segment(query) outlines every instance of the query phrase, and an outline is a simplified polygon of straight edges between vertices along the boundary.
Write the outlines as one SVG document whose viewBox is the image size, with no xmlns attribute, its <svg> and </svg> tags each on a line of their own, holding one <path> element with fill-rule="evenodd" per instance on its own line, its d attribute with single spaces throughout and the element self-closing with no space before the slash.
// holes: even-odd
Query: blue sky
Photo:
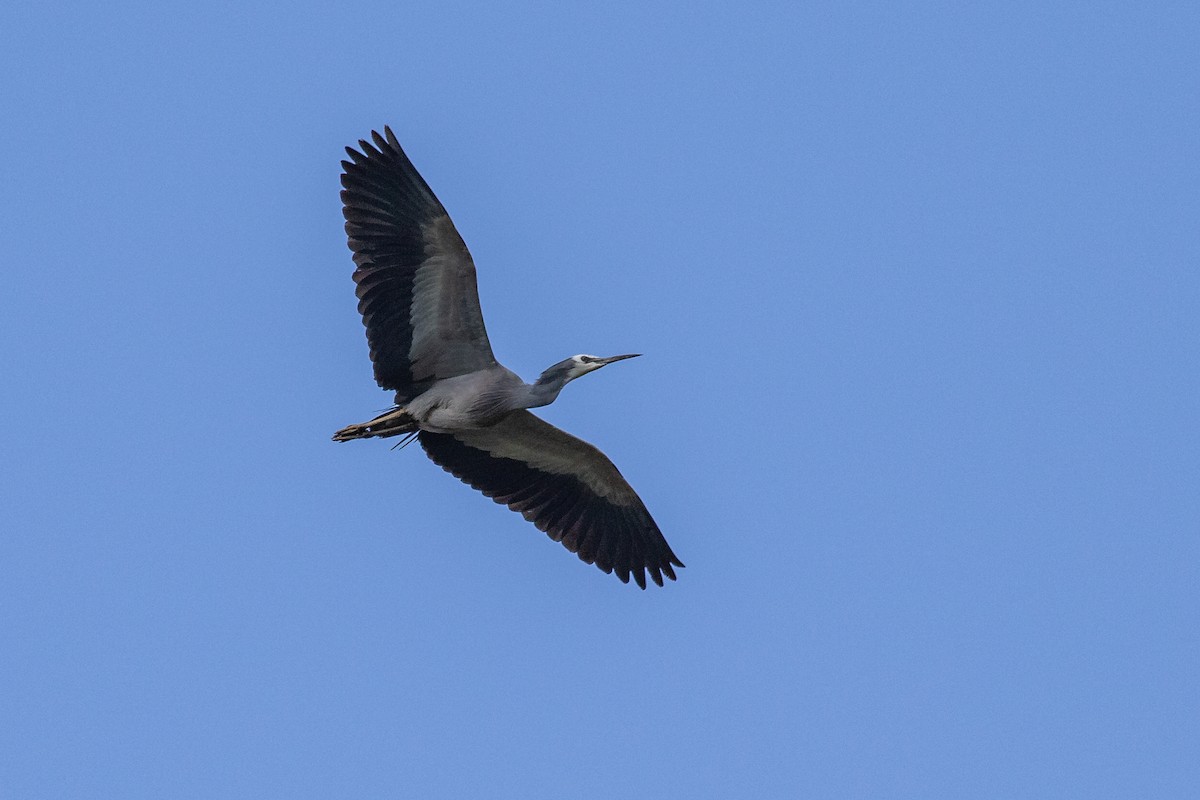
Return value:
<svg viewBox="0 0 1200 800">
<path fill-rule="evenodd" d="M 0 13 L 0 247 L 7 277 L 0 298 L 0 408 L 7 423 L 0 497 L 0 798 L 638 797 L 1186 797 L 1200 784 L 1200 424 L 1200 55 L 1200 13 L 1193 3 L 652 4 L 576 4 L 19 4 Z M 544 417 L 605 449 L 639 491 L 687 567 L 676 584 L 641 592 L 595 570 L 409 450 L 391 453 L 385 442 L 330 443 L 331 432 L 389 405 L 372 380 L 337 199 L 342 147 L 389 123 L 472 247 L 496 355 L 526 378 L 573 352 L 647 354 L 571 385 Z"/>
</svg>

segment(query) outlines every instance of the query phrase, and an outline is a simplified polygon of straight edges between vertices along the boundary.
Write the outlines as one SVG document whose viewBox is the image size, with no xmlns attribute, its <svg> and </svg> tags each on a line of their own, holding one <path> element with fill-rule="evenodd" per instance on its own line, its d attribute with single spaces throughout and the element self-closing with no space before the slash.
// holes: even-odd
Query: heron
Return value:
<svg viewBox="0 0 1200 800">
<path fill-rule="evenodd" d="M 341 196 L 359 310 L 365 327 L 375 380 L 382 389 L 394 392 L 394 407 L 368 421 L 341 428 L 332 437 L 335 442 L 406 435 L 397 446 L 416 440 L 434 463 L 486 496 L 520 514 L 585 562 L 645 589 L 647 572 L 658 587 L 682 566 L 641 499 L 611 461 L 596 447 L 551 425 L 528 410 L 553 403 L 567 383 L 639 353 L 600 357 L 580 353 L 550 366 L 531 384 L 495 360 L 479 304 L 475 262 L 445 209 L 405 153 L 388 126 L 346 150 L 350 160 L 342 161 Z"/>
</svg>

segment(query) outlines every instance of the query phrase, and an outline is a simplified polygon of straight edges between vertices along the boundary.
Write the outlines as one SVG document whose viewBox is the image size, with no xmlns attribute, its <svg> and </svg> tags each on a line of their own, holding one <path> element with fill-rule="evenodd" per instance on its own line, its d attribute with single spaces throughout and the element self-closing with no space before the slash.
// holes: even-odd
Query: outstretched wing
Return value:
<svg viewBox="0 0 1200 800">
<path fill-rule="evenodd" d="M 360 139 L 360 152 L 346 147 L 351 160 L 342 162 L 341 192 L 349 246 L 357 268 L 353 275 L 378 385 L 398 392 L 398 403 L 423 391 L 435 380 L 463 374 L 495 365 L 479 305 L 475 267 L 467 248 L 440 202 L 407 158 L 389 127 L 385 127 L 384 136 L 372 131 L 373 144 Z"/>
<path fill-rule="evenodd" d="M 683 568 L 639 497 L 609 459 L 595 447 L 560 430 L 527 411 L 515 412 L 493 427 L 443 434 L 423 431 L 419 434 L 422 447 L 435 463 L 489 497 L 519 513 L 587 563 L 593 563 L 606 573 L 614 572 L 626 584 L 632 574 L 638 585 L 645 589 L 647 569 L 656 585 L 663 585 L 662 575 L 675 580 L 674 566 Z"/>
</svg>

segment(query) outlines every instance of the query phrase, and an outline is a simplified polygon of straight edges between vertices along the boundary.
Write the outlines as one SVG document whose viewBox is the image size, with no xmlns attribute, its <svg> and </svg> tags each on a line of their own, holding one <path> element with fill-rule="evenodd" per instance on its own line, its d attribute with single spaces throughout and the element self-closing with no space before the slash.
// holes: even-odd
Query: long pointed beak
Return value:
<svg viewBox="0 0 1200 800">
<path fill-rule="evenodd" d="M 641 356 L 641 354 L 623 354 L 625 355 L 620 355 L 599 359 L 603 366 L 618 361 Z"/>
</svg>

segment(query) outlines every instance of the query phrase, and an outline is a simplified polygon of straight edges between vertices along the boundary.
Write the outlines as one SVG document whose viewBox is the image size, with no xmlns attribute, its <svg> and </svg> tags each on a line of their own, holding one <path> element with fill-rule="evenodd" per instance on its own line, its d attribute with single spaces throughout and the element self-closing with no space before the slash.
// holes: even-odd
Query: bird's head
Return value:
<svg viewBox="0 0 1200 800">
<path fill-rule="evenodd" d="M 577 354 L 554 365 L 544 371 L 538 381 L 539 384 L 555 384 L 561 386 L 581 376 L 594 371 L 610 363 L 639 356 L 641 354 L 627 354 L 608 357 L 601 357 L 585 354 Z"/>
<path fill-rule="evenodd" d="M 600 357 L 584 354 L 578 354 L 563 362 L 568 365 L 568 380 L 572 380 L 583 375 L 596 370 L 610 363 L 639 356 L 641 354 L 627 354 L 608 357 Z"/>
</svg>

